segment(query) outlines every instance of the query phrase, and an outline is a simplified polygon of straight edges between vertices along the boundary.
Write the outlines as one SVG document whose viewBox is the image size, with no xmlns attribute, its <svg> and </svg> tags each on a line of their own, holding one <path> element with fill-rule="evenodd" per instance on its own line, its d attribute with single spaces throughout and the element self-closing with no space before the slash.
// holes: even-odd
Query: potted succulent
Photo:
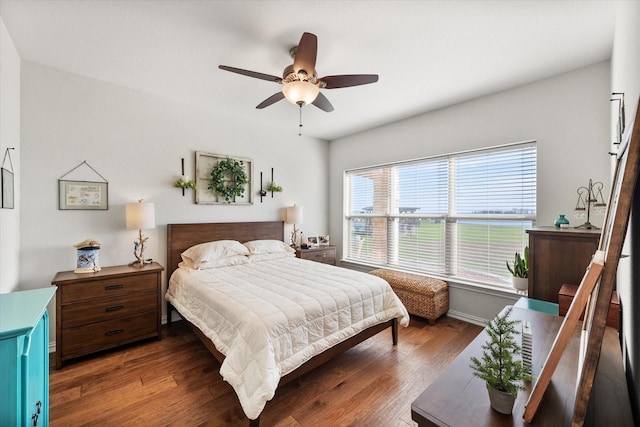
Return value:
<svg viewBox="0 0 640 427">
<path fill-rule="evenodd" d="M 471 357 L 470 367 L 473 371 L 473 375 L 485 381 L 489 395 L 492 408 L 503 414 L 508 414 L 512 412 L 515 399 L 519 390 L 524 390 L 523 381 L 530 381 L 534 379 L 527 367 L 523 365 L 522 360 L 514 358 L 521 353 L 521 347 L 514 338 L 519 334 L 516 329 L 517 320 L 510 320 L 509 316 L 514 308 L 510 307 L 487 324 L 485 331 L 489 337 L 488 341 L 482 345 L 482 358 Z"/>
<path fill-rule="evenodd" d="M 527 245 L 524 249 L 523 255 L 517 252 L 515 254 L 513 263 L 511 265 L 508 260 L 506 264 L 509 271 L 512 275 L 512 285 L 516 290 L 521 291 L 527 291 L 528 287 L 528 266 L 529 250 Z"/>
</svg>

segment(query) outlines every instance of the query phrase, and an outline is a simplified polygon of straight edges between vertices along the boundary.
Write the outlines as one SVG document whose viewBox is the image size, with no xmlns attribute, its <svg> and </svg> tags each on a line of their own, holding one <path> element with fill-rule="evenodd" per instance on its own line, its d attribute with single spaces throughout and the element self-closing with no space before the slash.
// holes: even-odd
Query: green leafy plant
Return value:
<svg viewBox="0 0 640 427">
<path fill-rule="evenodd" d="M 483 351 L 481 359 L 472 356 L 470 366 L 473 371 L 473 375 L 485 381 L 489 387 L 516 396 L 518 390 L 525 390 L 522 381 L 530 381 L 534 379 L 527 367 L 523 365 L 522 361 L 514 358 L 521 353 L 521 348 L 514 338 L 520 333 L 516 330 L 516 326 L 520 321 L 507 319 L 514 308 L 510 307 L 503 314 L 499 315 L 488 324 L 485 331 L 489 336 L 489 340 L 482 346 Z"/>
<path fill-rule="evenodd" d="M 281 186 L 274 182 L 272 182 L 266 187 L 266 191 L 275 192 L 282 192 L 283 190 L 282 186 Z"/>
<path fill-rule="evenodd" d="M 211 182 L 208 186 L 209 189 L 221 195 L 227 203 L 231 203 L 237 197 L 244 196 L 245 186 L 248 182 L 248 178 L 245 169 L 244 162 L 228 157 L 219 161 L 212 169 L 210 173 L 212 178 Z"/>
<path fill-rule="evenodd" d="M 514 260 L 511 265 L 508 260 L 506 263 L 507 267 L 510 273 L 515 277 L 524 278 L 528 278 L 528 266 L 529 250 L 527 245 L 524 249 L 524 255 L 522 256 L 517 251 L 515 254 Z"/>
<path fill-rule="evenodd" d="M 188 189 L 186 188 L 195 189 L 195 182 L 192 180 L 188 180 L 186 181 L 181 178 L 174 182 L 174 187 L 179 188 Z"/>
</svg>

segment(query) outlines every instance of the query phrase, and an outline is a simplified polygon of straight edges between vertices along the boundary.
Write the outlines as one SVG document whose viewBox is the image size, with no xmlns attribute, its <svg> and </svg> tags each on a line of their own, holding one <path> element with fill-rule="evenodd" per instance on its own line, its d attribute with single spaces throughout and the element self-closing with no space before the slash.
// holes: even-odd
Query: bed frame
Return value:
<svg viewBox="0 0 640 427">
<path fill-rule="evenodd" d="M 167 224 L 167 282 L 181 260 L 181 253 L 190 247 L 197 244 L 211 241 L 228 239 L 243 242 L 261 239 L 272 239 L 284 241 L 284 221 L 272 221 L 266 222 L 210 223 L 184 224 Z M 372 336 L 390 327 L 392 331 L 392 339 L 393 345 L 397 345 L 398 339 L 398 319 L 393 319 L 386 322 L 370 327 L 316 356 L 280 379 L 279 386 L 285 385 L 307 373 L 331 359 Z M 216 349 L 212 341 L 208 338 L 195 326 L 187 321 L 194 333 L 221 364 L 225 356 Z M 171 313 L 175 308 L 167 302 L 167 324 L 171 326 Z M 249 420 L 249 425 L 253 427 L 259 426 L 260 417 L 254 420 Z"/>
</svg>

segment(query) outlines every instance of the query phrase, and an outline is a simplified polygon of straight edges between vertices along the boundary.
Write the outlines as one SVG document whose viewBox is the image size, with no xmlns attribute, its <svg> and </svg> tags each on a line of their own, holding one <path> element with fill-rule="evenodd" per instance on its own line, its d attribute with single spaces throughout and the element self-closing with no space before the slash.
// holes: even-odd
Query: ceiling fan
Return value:
<svg viewBox="0 0 640 427">
<path fill-rule="evenodd" d="M 332 112 L 334 108 L 327 98 L 321 93 L 319 89 L 331 89 L 357 86 L 378 82 L 378 74 L 360 74 L 327 76 L 318 78 L 315 67 L 317 50 L 317 38 L 315 34 L 304 32 L 298 45 L 290 49 L 290 55 L 294 60 L 293 64 L 288 66 L 284 69 L 282 78 L 275 76 L 223 65 L 219 65 L 220 69 L 260 79 L 282 84 L 282 90 L 269 97 L 256 106 L 257 109 L 263 109 L 285 98 L 292 103 L 301 106 L 311 104 L 326 112 Z"/>
</svg>

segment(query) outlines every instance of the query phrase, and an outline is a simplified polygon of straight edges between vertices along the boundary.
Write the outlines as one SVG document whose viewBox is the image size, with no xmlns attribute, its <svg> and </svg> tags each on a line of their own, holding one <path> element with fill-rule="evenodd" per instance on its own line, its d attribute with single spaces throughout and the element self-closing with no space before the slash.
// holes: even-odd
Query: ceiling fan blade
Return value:
<svg viewBox="0 0 640 427">
<path fill-rule="evenodd" d="M 334 108 L 328 99 L 321 93 L 319 93 L 315 100 L 311 103 L 320 109 L 326 112 L 330 112 L 334 110 Z"/>
<path fill-rule="evenodd" d="M 262 109 L 271 105 L 283 99 L 284 99 L 284 94 L 280 91 L 271 96 L 256 106 L 256 109 Z"/>
<path fill-rule="evenodd" d="M 313 76 L 315 72 L 315 68 L 317 51 L 317 38 L 314 34 L 305 32 L 302 36 L 296 50 L 294 62 L 293 66 L 296 73 L 303 69 L 306 72 L 308 76 Z"/>
<path fill-rule="evenodd" d="M 356 86 L 368 84 L 377 82 L 379 78 L 377 74 L 359 74 L 357 75 L 342 75 L 328 76 L 318 79 L 326 84 L 325 88 L 328 89 L 340 88 Z"/>
<path fill-rule="evenodd" d="M 277 83 L 281 83 L 282 79 L 279 77 L 266 74 L 238 68 L 223 65 L 219 65 L 219 69 L 239 74 L 259 79 L 276 82 Z"/>
</svg>

